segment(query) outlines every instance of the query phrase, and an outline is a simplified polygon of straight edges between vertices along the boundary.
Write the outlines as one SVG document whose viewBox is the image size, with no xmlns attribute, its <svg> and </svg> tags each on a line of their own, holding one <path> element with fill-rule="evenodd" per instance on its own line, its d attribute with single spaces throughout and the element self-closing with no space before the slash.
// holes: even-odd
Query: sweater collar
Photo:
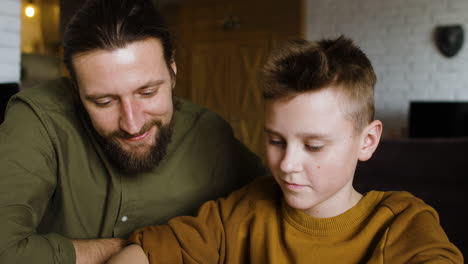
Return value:
<svg viewBox="0 0 468 264">
<path fill-rule="evenodd" d="M 282 212 L 284 215 L 287 222 L 296 228 L 303 232 L 315 235 L 322 235 L 324 236 L 344 232 L 352 229 L 364 221 L 374 210 L 383 197 L 384 193 L 385 192 L 371 191 L 364 195 L 358 203 L 353 207 L 341 214 L 330 218 L 318 218 L 310 216 L 297 209 L 291 207 L 282 199 Z"/>
</svg>

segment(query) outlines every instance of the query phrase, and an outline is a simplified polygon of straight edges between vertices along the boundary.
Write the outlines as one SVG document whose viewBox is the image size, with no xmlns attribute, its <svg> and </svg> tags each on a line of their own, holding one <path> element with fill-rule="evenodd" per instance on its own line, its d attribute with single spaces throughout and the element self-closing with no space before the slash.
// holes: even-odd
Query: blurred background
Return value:
<svg viewBox="0 0 468 264">
<path fill-rule="evenodd" d="M 343 34 L 352 38 L 371 59 L 378 77 L 376 89 L 376 117 L 384 122 L 384 138 L 404 138 L 412 136 L 426 136 L 411 131 L 414 124 L 423 120 L 419 128 L 424 127 L 423 131 L 431 131 L 452 126 L 455 131 L 444 136 L 468 136 L 468 122 L 468 52 L 463 43 L 463 30 L 468 21 L 468 2 L 463 0 L 289 0 L 166 0 L 154 1 L 166 18 L 175 38 L 178 69 L 176 94 L 208 107 L 217 112 L 230 122 L 239 138 L 254 151 L 262 155 L 263 109 L 258 80 L 258 71 L 271 50 L 285 40 L 299 38 L 315 40 L 325 37 L 330 38 Z M 66 74 L 61 63 L 61 34 L 65 25 L 75 10 L 82 4 L 84 0 L 0 0 L 0 84 L 18 83 L 21 89 L 28 89 L 45 80 Z M 462 29 L 461 44 L 455 55 L 449 57 L 438 50 L 434 35 L 436 28 L 454 25 Z"/>
</svg>

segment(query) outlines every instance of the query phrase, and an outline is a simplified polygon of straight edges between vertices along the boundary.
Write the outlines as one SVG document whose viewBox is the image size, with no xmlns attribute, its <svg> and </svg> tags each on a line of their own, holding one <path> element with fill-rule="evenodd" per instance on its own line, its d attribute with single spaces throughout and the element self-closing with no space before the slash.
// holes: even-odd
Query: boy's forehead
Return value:
<svg viewBox="0 0 468 264">
<path fill-rule="evenodd" d="M 323 89 L 323 90 L 301 93 L 289 98 L 270 100 L 266 101 L 266 120 L 265 127 L 268 129 L 285 131 L 299 133 L 326 134 L 334 132 L 335 129 L 343 129 L 352 126 L 352 122 L 343 114 L 339 93 L 334 89 Z"/>
<path fill-rule="evenodd" d="M 310 91 L 283 98 L 268 100 L 266 103 L 267 112 L 274 113 L 285 112 L 282 114 L 301 114 L 299 115 L 308 114 L 334 114 L 340 112 L 340 102 L 341 96 L 333 89 L 324 89 L 316 91 Z"/>
</svg>

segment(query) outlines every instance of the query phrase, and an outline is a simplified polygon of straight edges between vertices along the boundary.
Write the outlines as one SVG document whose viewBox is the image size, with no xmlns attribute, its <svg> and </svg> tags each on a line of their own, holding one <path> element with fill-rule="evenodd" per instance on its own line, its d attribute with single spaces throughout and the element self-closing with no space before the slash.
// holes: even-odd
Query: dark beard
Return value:
<svg viewBox="0 0 468 264">
<path fill-rule="evenodd" d="M 137 155 L 123 149 L 117 141 L 112 139 L 118 137 L 127 138 L 133 136 L 123 131 L 115 132 L 105 138 L 101 138 L 104 149 L 115 166 L 120 170 L 126 174 L 136 174 L 149 171 L 158 166 L 166 154 L 167 147 L 171 141 L 174 123 L 172 118 L 168 125 L 163 125 L 158 121 L 154 121 L 144 126 L 139 134 L 143 134 L 154 126 L 158 127 L 159 131 L 155 139 L 155 143 L 148 152 L 141 155 Z"/>
</svg>

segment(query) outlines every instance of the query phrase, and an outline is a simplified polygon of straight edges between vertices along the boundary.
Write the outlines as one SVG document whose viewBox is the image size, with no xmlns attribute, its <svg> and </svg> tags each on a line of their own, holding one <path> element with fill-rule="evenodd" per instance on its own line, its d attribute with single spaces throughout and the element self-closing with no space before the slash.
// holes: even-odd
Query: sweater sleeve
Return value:
<svg viewBox="0 0 468 264">
<path fill-rule="evenodd" d="M 38 234 L 37 228 L 47 207 L 54 190 L 56 182 L 56 175 L 54 149 L 43 124 L 35 113 L 28 105 L 18 99 L 14 99 L 9 105 L 5 121 L 0 127 L 0 223 L 0 263 L 75 263 L 75 252 L 71 241 L 61 235 L 53 233 L 45 234 Z"/>
<path fill-rule="evenodd" d="M 184 216 L 175 218 L 169 221 L 167 225 L 157 226 L 151 226 L 140 229 L 133 233 L 128 242 L 138 244 L 142 247 L 148 258 L 151 264 L 156 263 L 219 263 L 225 245 L 224 238 L 224 229 L 220 213 L 218 206 L 218 202 L 213 201 L 209 201 L 200 208 L 197 217 Z"/>
<path fill-rule="evenodd" d="M 260 177 L 248 185 L 224 198 L 204 203 L 200 208 L 196 217 L 184 216 L 175 218 L 169 221 L 167 225 L 144 227 L 134 232 L 129 239 L 129 243 L 140 244 L 152 264 L 157 263 L 224 263 L 227 255 L 227 246 L 231 252 L 237 252 L 237 246 L 243 247 L 238 238 L 240 226 L 247 225 L 254 219 L 255 205 L 258 201 L 267 199 L 274 188 L 264 188 L 269 191 L 261 191 L 260 186 L 271 185 L 271 181 L 266 177 Z"/>
<path fill-rule="evenodd" d="M 387 233 L 386 245 L 383 251 L 384 263 L 422 263 L 459 264 L 463 263 L 463 256 L 459 250 L 447 237 L 439 222 L 439 217 L 436 211 L 421 200 L 407 193 L 402 193 L 401 202 L 396 205 L 390 205 L 389 207 L 395 215 L 395 220 L 391 223 Z"/>
</svg>

